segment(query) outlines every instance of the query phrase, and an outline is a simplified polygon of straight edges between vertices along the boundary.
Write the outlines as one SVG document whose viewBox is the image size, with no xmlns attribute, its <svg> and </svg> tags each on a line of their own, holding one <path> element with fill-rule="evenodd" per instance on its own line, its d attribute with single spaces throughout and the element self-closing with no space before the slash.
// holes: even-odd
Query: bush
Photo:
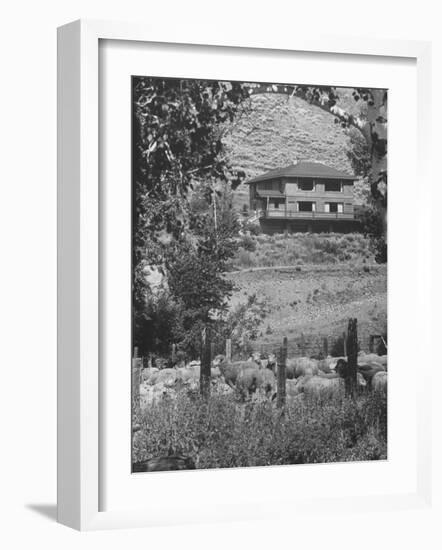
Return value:
<svg viewBox="0 0 442 550">
<path fill-rule="evenodd" d="M 251 252 L 255 252 L 257 244 L 255 239 L 251 236 L 246 234 L 246 235 L 242 236 L 241 240 L 240 241 L 240 246 L 246 250 Z"/>
<path fill-rule="evenodd" d="M 370 205 L 361 208 L 357 214 L 357 218 L 361 225 L 362 232 L 370 238 L 372 248 L 375 254 L 375 261 L 378 263 L 387 263 L 387 243 L 385 237 L 383 215 L 381 211 L 374 206 Z"/>
<path fill-rule="evenodd" d="M 244 230 L 248 232 L 252 235 L 254 235 L 256 236 L 261 234 L 262 232 L 261 226 L 257 223 L 248 223 L 244 225 Z"/>
<path fill-rule="evenodd" d="M 239 251 L 238 256 L 238 263 L 240 267 L 248 268 L 254 266 L 254 263 L 249 252 L 243 248 L 242 247 Z"/>
</svg>

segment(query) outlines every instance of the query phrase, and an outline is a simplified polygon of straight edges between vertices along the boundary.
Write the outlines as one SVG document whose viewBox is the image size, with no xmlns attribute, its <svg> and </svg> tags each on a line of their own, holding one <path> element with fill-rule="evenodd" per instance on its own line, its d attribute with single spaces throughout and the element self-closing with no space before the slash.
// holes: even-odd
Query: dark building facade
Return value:
<svg viewBox="0 0 442 550">
<path fill-rule="evenodd" d="M 320 232 L 347 232 L 357 230 L 358 224 L 354 217 L 354 204 L 353 193 L 355 177 L 320 163 L 312 162 L 300 162 L 282 168 L 278 168 L 251 179 L 246 182 L 249 186 L 250 209 L 254 211 L 264 232 L 268 233 L 305 231 Z"/>
</svg>

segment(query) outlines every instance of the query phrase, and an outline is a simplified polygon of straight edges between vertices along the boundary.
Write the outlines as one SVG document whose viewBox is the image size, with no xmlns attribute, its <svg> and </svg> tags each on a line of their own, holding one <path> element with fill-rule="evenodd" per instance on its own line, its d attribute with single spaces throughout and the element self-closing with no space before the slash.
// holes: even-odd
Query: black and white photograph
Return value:
<svg viewBox="0 0 442 550">
<path fill-rule="evenodd" d="M 216 6 L 201 0 L 154 2 L 96 0 L 36 3 L 25 0 L 6 5 L 2 42 L 4 57 L 3 111 L 2 310 L 3 422 L 2 507 L 4 548 L 58 550 L 83 549 L 137 547 L 170 550 L 281 549 L 295 545 L 314 550 L 416 549 L 435 550 L 441 548 L 442 374 L 439 345 L 442 292 L 440 149 L 436 144 L 442 127 L 442 111 L 436 102 L 442 85 L 442 38 L 435 0 L 400 5 L 373 0 L 368 6 L 351 2 L 226 1 Z"/>
<path fill-rule="evenodd" d="M 132 152 L 132 345 L 130 363 L 131 388 L 132 473 L 387 460 L 387 343 L 387 89 L 292 83 L 203 80 L 136 75 L 131 79 Z"/>
</svg>

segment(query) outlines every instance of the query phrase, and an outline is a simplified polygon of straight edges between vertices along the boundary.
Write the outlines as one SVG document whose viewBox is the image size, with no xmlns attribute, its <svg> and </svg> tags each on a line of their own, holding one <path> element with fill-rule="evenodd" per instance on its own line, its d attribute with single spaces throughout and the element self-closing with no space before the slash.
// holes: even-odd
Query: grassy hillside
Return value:
<svg viewBox="0 0 442 550">
<path fill-rule="evenodd" d="M 307 160 L 321 162 L 337 169 L 352 172 L 346 153 L 349 147 L 349 137 L 339 124 L 334 124 L 334 116 L 297 98 L 289 99 L 285 96 L 273 94 L 252 95 L 250 112 L 234 122 L 225 139 L 226 149 L 234 168 L 244 170 L 248 179 L 273 168 L 290 164 L 297 160 Z M 340 92 L 342 105 L 348 110 L 356 113 L 360 107 L 351 98 L 351 89 L 342 89 Z M 235 192 L 235 208 L 240 210 L 244 204 L 248 204 L 248 187 L 242 183 Z"/>
<path fill-rule="evenodd" d="M 285 235 L 281 234 L 270 235 L 262 234 L 257 236 L 245 235 L 240 239 L 240 247 L 236 255 L 230 263 L 231 270 L 238 270 L 259 267 L 282 266 L 299 266 L 305 264 L 327 264 L 334 265 L 349 261 L 353 265 L 374 264 L 374 256 L 368 238 L 358 233 L 347 234 L 329 233 L 319 234 L 297 233 Z"/>
</svg>

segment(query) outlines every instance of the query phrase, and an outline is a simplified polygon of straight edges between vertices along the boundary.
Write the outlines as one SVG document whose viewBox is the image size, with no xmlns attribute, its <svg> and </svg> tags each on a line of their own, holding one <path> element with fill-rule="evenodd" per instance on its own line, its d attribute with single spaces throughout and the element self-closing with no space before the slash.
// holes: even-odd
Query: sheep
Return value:
<svg viewBox="0 0 442 550">
<path fill-rule="evenodd" d="M 382 365 L 370 364 L 372 365 L 358 365 L 357 370 L 357 386 L 360 388 L 364 388 L 371 389 L 373 377 L 378 373 L 382 373 L 386 374 Z M 349 375 L 349 371 L 348 362 L 343 359 L 339 359 L 335 369 L 337 374 L 342 378 L 346 379 Z"/>
<path fill-rule="evenodd" d="M 229 363 L 224 356 L 217 356 L 213 362 L 219 369 L 226 383 L 231 387 L 240 391 L 245 396 L 255 392 L 258 389 L 263 389 L 267 394 L 274 390 L 275 384 L 275 377 L 272 371 L 266 368 L 259 366 L 251 361 L 240 361 Z"/>
<path fill-rule="evenodd" d="M 289 359 L 286 366 L 287 378 L 288 378 L 293 374 L 295 378 L 299 378 L 300 376 L 311 375 L 317 375 L 319 370 L 317 361 L 306 357 L 299 358 Z"/>
<path fill-rule="evenodd" d="M 159 372 L 159 369 L 155 367 L 150 367 L 143 369 L 141 372 L 141 378 L 142 382 L 149 382 L 150 378 L 156 373 Z"/>
<path fill-rule="evenodd" d="M 315 376 L 303 376 L 298 383 L 299 385 L 298 390 L 304 393 L 308 397 L 330 397 L 342 394 L 345 388 L 344 381 L 339 377 L 328 378 L 314 375 Z"/>
<path fill-rule="evenodd" d="M 371 385 L 373 392 L 377 392 L 386 394 L 387 392 L 387 381 L 388 377 L 387 372 L 382 371 L 378 371 L 373 377 L 372 380 Z"/>
<path fill-rule="evenodd" d="M 253 368 L 253 364 L 249 361 L 227 362 L 226 358 L 222 355 L 217 355 L 213 361 L 213 365 L 219 368 L 221 374 L 224 378 L 225 382 L 231 386 L 231 387 L 235 387 L 238 376 L 241 371 L 246 369 Z"/>
<path fill-rule="evenodd" d="M 275 390 L 275 377 L 271 371 L 265 368 L 253 367 L 249 367 L 240 371 L 237 377 L 236 383 L 236 387 L 244 397 L 250 395 L 258 390 L 262 390 L 267 395 L 273 394 Z"/>
</svg>

